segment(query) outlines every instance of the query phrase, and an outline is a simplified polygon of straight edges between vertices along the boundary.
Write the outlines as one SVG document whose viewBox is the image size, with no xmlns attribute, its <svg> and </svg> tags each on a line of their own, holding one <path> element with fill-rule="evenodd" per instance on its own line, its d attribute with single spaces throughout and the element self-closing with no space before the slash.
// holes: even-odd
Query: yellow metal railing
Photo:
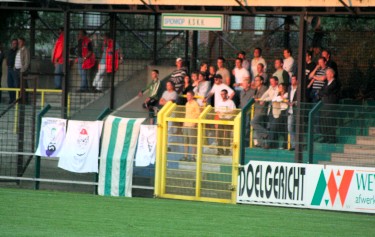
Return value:
<svg viewBox="0 0 375 237">
<path fill-rule="evenodd" d="M 215 110 L 212 106 L 203 107 L 198 119 L 185 119 L 185 106 L 178 106 L 173 103 L 169 102 L 158 112 L 158 144 L 156 152 L 157 156 L 155 174 L 155 196 L 159 197 L 176 199 L 232 203 L 236 203 L 236 191 L 239 160 L 241 111 L 236 109 L 231 114 L 231 118 L 227 120 L 217 120 Z M 195 123 L 196 136 L 190 136 L 180 132 L 183 128 L 183 122 Z M 187 144 L 184 142 L 189 138 L 196 138 L 196 142 Z M 232 134 L 227 137 L 217 137 L 217 133 Z M 182 159 L 187 155 L 196 158 L 190 160 Z M 222 141 L 216 144 L 208 142 L 216 139 Z M 187 147 L 190 147 L 193 152 L 189 152 Z M 225 154 L 218 152 L 221 148 Z M 214 127 L 218 124 L 218 128 Z"/>
<path fill-rule="evenodd" d="M 62 90 L 54 89 L 36 89 L 35 92 L 41 94 L 40 105 L 41 108 L 43 108 L 45 104 L 45 94 L 61 94 L 62 92 Z M 16 96 L 16 100 L 19 99 L 21 90 L 20 88 L 0 88 L 0 91 L 11 92 L 15 92 Z M 14 132 L 16 132 L 18 119 L 18 104 L 15 105 L 14 120 Z M 67 115 L 68 117 L 70 116 L 70 112 L 71 96 L 69 92 L 67 100 Z M 30 88 L 25 89 L 26 92 L 34 92 L 34 89 Z"/>
</svg>

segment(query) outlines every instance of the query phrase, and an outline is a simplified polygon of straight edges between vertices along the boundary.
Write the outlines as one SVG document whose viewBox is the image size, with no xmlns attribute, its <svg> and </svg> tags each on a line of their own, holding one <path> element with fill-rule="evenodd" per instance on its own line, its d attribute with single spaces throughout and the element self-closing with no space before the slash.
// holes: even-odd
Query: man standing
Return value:
<svg viewBox="0 0 375 237">
<path fill-rule="evenodd" d="M 254 80 L 255 82 L 255 88 L 256 86 L 254 97 L 255 101 L 254 108 L 254 115 L 250 123 L 253 128 L 254 132 L 254 145 L 258 147 L 262 147 L 262 139 L 266 138 L 267 136 L 267 130 L 266 130 L 264 125 L 266 121 L 265 120 L 265 107 L 264 102 L 261 102 L 260 99 L 267 90 L 267 87 L 263 84 L 264 80 L 262 76 L 256 76 Z"/>
<path fill-rule="evenodd" d="M 234 115 L 233 113 L 236 108 L 235 104 L 234 103 L 228 96 L 228 91 L 224 89 L 220 92 L 221 98 L 219 102 L 215 107 L 215 111 L 217 115 L 220 120 L 230 120 L 232 119 Z M 230 153 L 230 142 L 232 137 L 231 133 L 232 125 L 224 125 L 220 124 L 218 127 L 218 145 L 221 147 L 225 147 L 225 151 L 224 153 L 224 148 L 219 148 L 218 151 L 217 155 L 224 155 L 222 154 L 229 155 Z"/>
<path fill-rule="evenodd" d="M 340 87 L 338 83 L 337 79 L 335 79 L 335 71 L 329 67 L 326 71 L 326 78 L 327 80 L 325 84 L 319 92 L 319 95 L 324 105 L 322 109 L 320 120 L 321 127 L 321 131 L 323 136 L 322 142 L 332 143 L 336 143 L 336 131 L 335 124 L 336 126 L 335 110 L 337 109 L 336 105 L 339 100 L 339 93 Z"/>
<path fill-rule="evenodd" d="M 289 76 L 288 72 L 283 69 L 283 59 L 280 58 L 275 60 L 274 65 L 276 70 L 273 74 L 273 77 L 277 77 L 278 79 L 278 83 L 281 84 L 289 84 Z"/>
<path fill-rule="evenodd" d="M 306 53 L 305 62 L 306 60 L 305 76 L 306 84 L 309 85 L 310 83 L 310 81 L 309 76 L 311 72 L 315 69 L 316 65 L 316 63 L 312 61 L 313 52 L 311 51 L 307 51 Z M 306 92 L 307 103 L 308 102 L 313 102 L 310 100 L 311 88 L 308 88 Z"/>
<path fill-rule="evenodd" d="M 15 67 L 15 59 L 18 48 L 18 43 L 17 39 L 13 39 L 11 42 L 11 47 L 7 55 L 7 70 L 8 68 L 7 75 L 7 83 L 9 88 L 19 88 L 19 83 L 16 79 L 16 75 L 14 65 Z M 9 91 L 9 104 L 13 103 L 16 99 L 16 92 L 14 91 Z"/>
<path fill-rule="evenodd" d="M 185 122 L 184 121 L 182 130 L 184 137 L 184 157 L 179 160 L 182 161 L 190 161 L 195 162 L 196 160 L 195 156 L 196 152 L 197 136 L 197 124 L 195 123 L 189 122 Z M 186 93 L 186 97 L 187 101 L 185 107 L 185 118 L 188 119 L 198 119 L 200 114 L 200 108 L 198 104 L 194 99 L 194 93 L 193 91 L 189 91 Z M 189 158 L 189 147 L 191 147 L 191 155 Z"/>
<path fill-rule="evenodd" d="M 55 67 L 54 75 L 55 73 L 54 79 L 55 89 L 61 89 L 62 87 L 62 83 L 63 63 L 63 57 L 64 37 L 64 28 L 62 27 L 60 28 L 59 29 L 59 36 L 52 51 L 52 56 L 51 58 L 53 63 Z"/>
<path fill-rule="evenodd" d="M 113 47 L 114 41 L 110 38 L 110 34 L 109 33 L 105 33 L 103 38 L 102 54 L 99 65 L 98 66 L 98 71 L 95 77 L 93 82 L 94 92 L 102 92 L 103 88 L 104 74 L 110 75 L 113 71 L 113 58 L 115 62 L 115 67 L 114 71 L 117 71 L 119 66 L 119 47 L 116 43 L 115 52 L 113 55 Z M 107 77 L 107 82 L 109 81 L 109 77 Z M 122 56 L 121 59 L 122 61 Z"/>
<path fill-rule="evenodd" d="M 215 107 L 220 102 L 221 98 L 221 91 L 225 89 L 229 95 L 229 99 L 231 99 L 233 98 L 235 93 L 234 92 L 230 87 L 223 83 L 223 79 L 221 75 L 220 74 L 216 74 L 214 77 L 214 84 L 207 96 L 204 100 L 204 102 L 207 102 L 214 94 L 214 101 Z"/>
<path fill-rule="evenodd" d="M 261 76 L 263 79 L 263 84 L 267 86 L 269 84 L 268 79 L 268 75 L 265 73 L 264 68 L 265 66 L 261 63 L 260 62 L 257 66 L 257 73 L 255 77 L 257 76 Z"/>
<path fill-rule="evenodd" d="M 196 87 L 195 86 L 193 90 L 195 94 L 195 95 L 200 97 L 201 98 L 197 99 L 197 104 L 198 102 L 199 106 L 203 106 L 204 100 L 208 94 L 211 88 L 210 87 L 210 82 L 205 80 L 205 75 L 202 73 L 195 72 L 198 74 L 198 83 Z"/>
<path fill-rule="evenodd" d="M 251 88 L 251 83 L 249 79 L 242 81 L 242 86 L 243 88 L 240 93 L 240 105 L 241 109 L 244 108 L 247 103 L 254 97 L 255 92 L 256 91 Z M 245 119 L 246 122 L 245 123 L 246 130 L 245 131 L 245 137 L 244 139 L 246 144 L 248 145 L 250 141 L 250 115 L 248 114 L 243 115 L 246 116 Z"/>
<path fill-rule="evenodd" d="M 223 80 L 223 83 L 229 86 L 231 85 L 231 82 L 230 73 L 228 69 L 224 67 L 225 59 L 222 57 L 218 57 L 217 60 L 217 65 L 218 69 L 216 73 L 217 74 L 221 75 Z"/>
<path fill-rule="evenodd" d="M 254 57 L 251 62 L 251 77 L 254 78 L 257 74 L 257 67 L 259 63 L 262 63 L 264 66 L 264 72 L 266 72 L 267 66 L 266 62 L 262 56 L 262 49 L 260 48 L 255 48 L 253 54 Z"/>
<path fill-rule="evenodd" d="M 291 75 L 296 75 L 296 66 L 294 58 L 292 57 L 292 53 L 290 49 L 289 48 L 285 48 L 287 49 L 284 49 L 283 54 L 284 58 L 283 63 L 283 69 L 288 72 L 290 78 L 293 76 Z M 289 81 L 283 83 L 289 83 Z"/>
<path fill-rule="evenodd" d="M 319 92 L 324 85 L 326 78 L 326 71 L 328 68 L 326 64 L 326 60 L 324 57 L 320 57 L 318 61 L 318 64 L 313 71 L 309 74 L 310 82 L 307 88 L 311 88 L 310 98 L 313 103 L 320 101 Z"/>
<path fill-rule="evenodd" d="M 15 66 L 14 64 L 15 72 L 15 79 L 17 87 L 19 88 L 21 84 L 22 77 L 27 75 L 30 69 L 30 53 L 28 49 L 26 48 L 25 44 L 25 40 L 23 37 L 19 37 L 21 38 L 18 38 L 18 48 L 15 59 Z M 24 88 L 28 88 L 26 80 L 24 83 Z"/>
<path fill-rule="evenodd" d="M 172 73 L 170 77 L 169 81 L 173 82 L 175 88 L 175 92 L 176 90 L 177 94 L 181 94 L 181 93 L 183 89 L 184 82 L 184 78 L 187 74 L 187 70 L 184 66 L 183 68 L 183 62 L 182 58 L 177 58 L 176 61 L 176 68 Z"/>
<path fill-rule="evenodd" d="M 338 68 L 336 62 L 332 60 L 330 51 L 327 49 L 323 49 L 325 50 L 322 50 L 321 56 L 325 58 L 326 60 L 326 64 L 328 68 L 332 68 L 334 70 L 335 74 L 335 78 L 338 82 Z"/>
<path fill-rule="evenodd" d="M 240 94 L 243 88 L 242 84 L 244 80 L 250 80 L 250 76 L 248 70 L 242 67 L 242 60 L 241 58 L 237 58 L 235 61 L 235 68 L 233 69 L 233 73 L 235 77 L 235 83 L 233 83 L 233 88 L 235 89 L 235 93 L 236 91 L 234 102 L 235 100 L 236 105 L 239 105 L 240 103 Z"/>
<path fill-rule="evenodd" d="M 293 75 L 291 79 L 291 86 L 289 87 L 288 94 L 289 107 L 288 110 L 288 117 L 287 121 L 288 127 L 288 132 L 290 135 L 290 141 L 291 147 L 290 145 L 290 150 L 294 150 L 295 148 L 295 125 L 296 127 L 295 120 L 295 113 L 294 108 L 296 107 L 297 103 L 297 89 L 298 83 L 297 76 Z"/>
<path fill-rule="evenodd" d="M 249 73 L 250 67 L 250 63 L 246 58 L 246 53 L 244 51 L 240 51 L 237 55 L 237 59 L 238 58 L 242 59 L 242 67 L 246 69 Z"/>
<path fill-rule="evenodd" d="M 80 30 L 78 34 L 78 67 L 79 73 L 81 77 L 80 90 L 79 88 L 78 92 L 88 92 L 89 90 L 89 84 L 90 86 L 89 79 L 91 70 L 95 64 L 95 56 L 93 52 L 93 48 L 92 43 L 87 34 L 85 30 Z"/>
</svg>

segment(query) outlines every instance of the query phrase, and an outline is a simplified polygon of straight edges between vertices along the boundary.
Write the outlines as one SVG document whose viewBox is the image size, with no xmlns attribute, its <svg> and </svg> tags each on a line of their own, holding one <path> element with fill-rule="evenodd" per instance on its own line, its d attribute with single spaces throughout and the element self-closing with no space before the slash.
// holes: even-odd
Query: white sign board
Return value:
<svg viewBox="0 0 375 237">
<path fill-rule="evenodd" d="M 223 15 L 207 14 L 178 14 L 166 13 L 162 15 L 162 30 L 184 30 L 219 31 L 223 31 L 223 23 L 224 19 Z"/>
<path fill-rule="evenodd" d="M 369 168 L 345 166 L 318 165 L 274 162 L 251 161 L 240 170 L 238 181 L 237 202 L 240 203 L 297 207 L 330 210 L 358 212 L 375 213 L 375 168 Z"/>
</svg>

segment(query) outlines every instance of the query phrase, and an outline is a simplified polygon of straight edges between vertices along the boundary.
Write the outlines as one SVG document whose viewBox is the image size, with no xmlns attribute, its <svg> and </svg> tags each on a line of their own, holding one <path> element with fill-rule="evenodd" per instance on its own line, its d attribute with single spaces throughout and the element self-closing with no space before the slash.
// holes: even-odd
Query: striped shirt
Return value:
<svg viewBox="0 0 375 237">
<path fill-rule="evenodd" d="M 20 69 L 22 68 L 21 57 L 21 50 L 19 49 L 16 54 L 14 67 L 16 68 L 14 69 Z"/>
<path fill-rule="evenodd" d="M 324 86 L 325 82 L 326 81 L 315 80 L 313 83 L 312 88 L 315 90 L 319 90 Z M 317 70 L 315 74 L 315 76 L 325 76 L 326 72 L 326 71 L 328 68 L 327 66 L 326 68 Z"/>
</svg>

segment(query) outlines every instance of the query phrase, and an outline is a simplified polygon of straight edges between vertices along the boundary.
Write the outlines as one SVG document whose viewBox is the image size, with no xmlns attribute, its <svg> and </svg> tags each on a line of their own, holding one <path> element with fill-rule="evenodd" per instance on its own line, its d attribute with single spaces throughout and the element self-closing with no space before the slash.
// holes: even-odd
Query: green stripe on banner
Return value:
<svg viewBox="0 0 375 237">
<path fill-rule="evenodd" d="M 124 144 L 120 160 L 120 168 L 119 187 L 119 196 L 125 196 L 126 180 L 126 179 L 127 159 L 129 151 L 130 146 L 132 141 L 132 137 L 135 120 L 129 120 L 127 126 L 126 133 L 124 141 Z"/>
<path fill-rule="evenodd" d="M 112 169 L 113 157 L 117 140 L 117 137 L 119 124 L 121 120 L 120 118 L 115 118 L 112 123 L 111 134 L 109 143 L 108 148 L 106 163 L 105 178 L 104 191 L 104 195 L 106 195 L 110 196 L 111 194 L 112 171 Z"/>
</svg>

